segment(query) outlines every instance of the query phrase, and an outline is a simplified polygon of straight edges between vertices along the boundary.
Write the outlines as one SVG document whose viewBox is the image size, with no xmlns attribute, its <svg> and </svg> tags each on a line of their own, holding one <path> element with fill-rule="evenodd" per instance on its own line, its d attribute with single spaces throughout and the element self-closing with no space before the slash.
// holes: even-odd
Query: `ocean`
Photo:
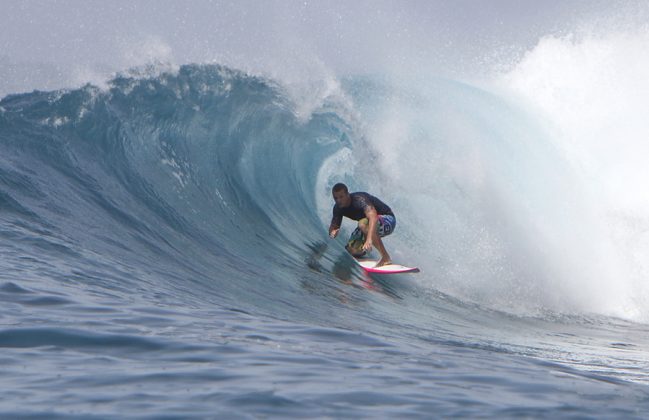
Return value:
<svg viewBox="0 0 649 420">
<path fill-rule="evenodd" d="M 646 418 L 649 414 L 648 215 L 643 181 L 646 122 L 638 103 L 647 98 L 646 83 L 626 63 L 601 52 L 615 50 L 617 38 L 605 45 L 549 36 L 512 68 L 489 83 L 430 76 L 396 80 L 378 75 L 339 76 L 305 95 L 275 78 L 219 64 L 190 64 L 118 73 L 103 85 L 9 94 L 0 103 L 0 418 L 447 418 Z M 337 240 L 326 236 L 333 203 L 329 189 L 337 181 L 379 197 L 395 211 L 399 226 L 384 242 L 396 262 L 422 268 L 418 274 L 366 276 L 343 249 L 354 222 L 346 221 Z M 597 72 L 607 57 L 632 74 Z"/>
</svg>

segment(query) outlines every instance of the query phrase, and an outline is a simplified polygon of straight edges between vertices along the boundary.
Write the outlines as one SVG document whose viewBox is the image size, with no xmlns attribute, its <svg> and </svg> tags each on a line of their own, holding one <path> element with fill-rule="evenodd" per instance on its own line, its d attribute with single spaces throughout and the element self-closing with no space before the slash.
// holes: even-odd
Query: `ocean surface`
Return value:
<svg viewBox="0 0 649 420">
<path fill-rule="evenodd" d="M 535 59 L 555 57 L 557 48 L 579 48 L 550 38 L 514 70 L 490 85 L 435 78 L 396 81 L 376 76 L 341 77 L 305 93 L 274 79 L 215 64 L 187 64 L 175 68 L 118 74 L 105 85 L 7 95 L 0 102 L 0 418 L 435 418 L 648 418 L 649 410 L 648 216 L 636 199 L 613 201 L 617 177 L 599 185 L 597 174 L 614 173 L 616 160 L 636 169 L 629 157 L 644 149 L 636 147 L 616 155 L 605 146 L 608 133 L 597 126 L 599 110 L 584 94 L 573 112 L 590 112 L 593 124 L 587 131 L 556 103 L 565 103 L 537 77 Z M 330 188 L 337 181 L 378 196 L 395 210 L 399 226 L 384 242 L 396 262 L 421 267 L 419 274 L 367 277 L 344 251 L 345 239 L 355 226 L 348 220 L 336 240 L 327 238 L 332 203 Z M 585 153 L 579 135 L 600 135 L 596 154 Z M 529 92 L 536 92 L 535 101 L 524 101 Z"/>
</svg>

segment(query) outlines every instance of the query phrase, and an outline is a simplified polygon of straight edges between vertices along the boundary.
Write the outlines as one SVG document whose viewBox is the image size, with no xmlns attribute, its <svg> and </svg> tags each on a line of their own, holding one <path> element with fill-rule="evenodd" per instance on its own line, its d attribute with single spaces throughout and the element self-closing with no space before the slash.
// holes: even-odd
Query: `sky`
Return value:
<svg viewBox="0 0 649 420">
<path fill-rule="evenodd" d="M 315 71 L 326 71 L 336 74 L 378 73 L 418 68 L 452 77 L 475 73 L 502 60 L 502 56 L 519 56 L 548 34 L 564 34 L 576 24 L 613 11 L 621 5 L 632 8 L 638 1 L 568 0 L 420 0 L 404 1 L 369 0 L 347 1 L 238 0 L 234 1 L 124 0 L 101 1 L 97 0 L 0 0 L 0 98 L 8 93 L 79 86 L 87 82 L 98 83 L 118 71 L 155 62 L 175 65 L 207 62 L 223 64 L 251 72 L 278 75 L 294 72 L 300 76 Z"/>
</svg>

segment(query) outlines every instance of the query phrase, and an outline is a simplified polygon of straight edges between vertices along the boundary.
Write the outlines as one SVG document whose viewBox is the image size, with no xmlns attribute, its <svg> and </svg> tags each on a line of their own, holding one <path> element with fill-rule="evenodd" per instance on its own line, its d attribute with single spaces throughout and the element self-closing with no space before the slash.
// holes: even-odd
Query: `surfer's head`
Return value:
<svg viewBox="0 0 649 420">
<path fill-rule="evenodd" d="M 348 189 L 346 185 L 342 183 L 338 183 L 333 186 L 332 191 L 333 198 L 337 206 L 343 208 L 350 206 L 351 202 L 351 197 L 349 193 Z"/>
</svg>

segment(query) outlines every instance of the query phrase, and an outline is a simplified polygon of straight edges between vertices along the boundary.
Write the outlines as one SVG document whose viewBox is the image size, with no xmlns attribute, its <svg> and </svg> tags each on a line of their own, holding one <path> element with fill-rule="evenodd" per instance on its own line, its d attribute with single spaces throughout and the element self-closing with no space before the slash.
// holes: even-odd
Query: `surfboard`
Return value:
<svg viewBox="0 0 649 420">
<path fill-rule="evenodd" d="M 367 259 L 355 259 L 360 266 L 368 273 L 387 274 L 414 273 L 420 272 L 419 268 L 413 267 L 404 266 L 399 264 L 392 264 L 386 265 L 379 267 L 375 267 L 379 260 Z"/>
</svg>

